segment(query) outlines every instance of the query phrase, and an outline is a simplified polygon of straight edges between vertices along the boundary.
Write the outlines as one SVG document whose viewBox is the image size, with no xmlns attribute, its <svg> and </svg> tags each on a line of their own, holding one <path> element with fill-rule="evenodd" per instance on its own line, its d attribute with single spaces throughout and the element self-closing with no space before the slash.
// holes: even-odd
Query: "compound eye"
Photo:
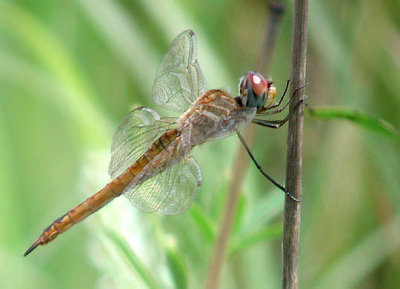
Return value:
<svg viewBox="0 0 400 289">
<path fill-rule="evenodd" d="M 252 72 L 253 73 L 249 73 L 249 75 L 248 80 L 251 88 L 255 94 L 256 96 L 260 96 L 264 94 L 268 88 L 268 83 L 264 77 L 261 74 Z"/>
</svg>

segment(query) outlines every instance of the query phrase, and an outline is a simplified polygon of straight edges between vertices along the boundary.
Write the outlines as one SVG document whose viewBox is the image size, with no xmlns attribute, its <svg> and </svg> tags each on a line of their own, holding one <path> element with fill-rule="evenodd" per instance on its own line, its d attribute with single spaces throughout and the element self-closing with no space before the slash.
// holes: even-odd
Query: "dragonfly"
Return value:
<svg viewBox="0 0 400 289">
<path fill-rule="evenodd" d="M 25 253 L 25 257 L 40 245 L 45 245 L 67 230 L 121 195 L 125 195 L 136 208 L 145 212 L 157 212 L 163 215 L 177 215 L 186 212 L 198 195 L 202 181 L 201 171 L 199 165 L 192 155 L 192 148 L 209 141 L 221 139 L 236 133 L 255 164 L 262 174 L 295 201 L 299 201 L 263 170 L 252 154 L 239 131 L 252 123 L 272 128 L 279 128 L 290 118 L 291 114 L 281 120 L 265 120 L 261 116 L 281 112 L 293 98 L 294 93 L 286 104 L 281 106 L 284 97 L 288 88 L 289 81 L 280 100 L 276 102 L 276 89 L 271 80 L 267 80 L 259 73 L 250 71 L 240 78 L 239 87 L 239 96 L 233 98 L 229 93 L 218 89 L 206 90 L 205 80 L 197 58 L 197 37 L 191 29 L 179 34 L 172 43 L 163 58 L 157 70 L 153 86 L 153 99 L 157 104 L 182 115 L 176 118 L 162 117 L 155 111 L 149 108 L 139 107 L 130 112 L 120 123 L 113 137 L 109 170 L 112 181 L 99 191 L 51 223 Z"/>
</svg>

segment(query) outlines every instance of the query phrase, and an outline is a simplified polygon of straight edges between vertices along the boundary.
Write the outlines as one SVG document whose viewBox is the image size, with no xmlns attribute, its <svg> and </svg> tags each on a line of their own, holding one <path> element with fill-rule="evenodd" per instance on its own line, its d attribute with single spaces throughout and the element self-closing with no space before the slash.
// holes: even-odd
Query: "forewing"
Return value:
<svg viewBox="0 0 400 289">
<path fill-rule="evenodd" d="M 139 107 L 130 112 L 120 123 L 114 135 L 111 150 L 111 159 L 109 167 L 109 173 L 113 179 L 122 173 L 140 157 L 143 155 L 153 142 L 157 139 L 164 133 L 173 127 L 175 123 L 172 119 L 164 120 L 154 111 L 148 108 Z"/>
<path fill-rule="evenodd" d="M 202 178 L 200 168 L 198 164 L 194 158 L 190 158 L 182 160 L 174 164 L 155 176 L 138 185 L 133 184 L 127 188 L 124 194 L 136 208 L 146 212 L 152 212 L 156 211 L 164 215 L 175 215 L 184 213 L 188 210 L 197 196 L 200 188 Z"/>
<path fill-rule="evenodd" d="M 156 103 L 169 109 L 180 112 L 186 111 L 191 104 L 195 101 L 197 97 L 205 92 L 205 80 L 197 59 L 197 41 L 196 36 L 192 30 L 187 30 L 178 35 L 172 43 L 162 60 L 158 68 L 153 86 L 153 98 Z"/>
</svg>

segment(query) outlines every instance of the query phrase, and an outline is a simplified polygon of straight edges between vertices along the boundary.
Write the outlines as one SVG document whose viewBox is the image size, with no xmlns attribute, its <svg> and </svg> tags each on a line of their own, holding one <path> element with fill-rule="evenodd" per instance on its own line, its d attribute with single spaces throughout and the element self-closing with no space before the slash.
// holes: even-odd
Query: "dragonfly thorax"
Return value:
<svg viewBox="0 0 400 289">
<path fill-rule="evenodd" d="M 276 89 L 273 84 L 272 80 L 266 80 L 260 73 L 254 72 L 249 72 L 241 77 L 239 87 L 239 95 L 236 100 L 240 106 L 249 107 L 256 107 L 258 111 L 262 107 L 266 108 L 273 104 L 276 96 Z"/>
</svg>

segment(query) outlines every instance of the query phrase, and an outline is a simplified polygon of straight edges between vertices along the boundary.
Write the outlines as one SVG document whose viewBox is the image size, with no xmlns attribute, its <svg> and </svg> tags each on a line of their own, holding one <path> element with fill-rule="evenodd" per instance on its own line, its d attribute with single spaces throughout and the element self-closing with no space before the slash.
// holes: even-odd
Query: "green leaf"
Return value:
<svg viewBox="0 0 400 289">
<path fill-rule="evenodd" d="M 284 195 L 281 191 L 275 190 L 263 199 L 259 201 L 255 208 L 252 209 L 252 212 L 249 218 L 241 228 L 239 234 L 243 235 L 247 234 L 256 230 L 276 217 L 283 211 L 283 205 Z"/>
<path fill-rule="evenodd" d="M 264 228 L 249 235 L 243 237 L 234 241 L 230 247 L 229 256 L 231 256 L 244 250 L 256 244 L 270 240 L 280 238 L 282 237 L 283 227 L 282 223 L 277 225 L 272 225 L 266 228 Z"/>
<path fill-rule="evenodd" d="M 306 110 L 307 114 L 313 117 L 317 117 L 323 119 L 342 119 L 351 121 L 361 126 L 370 130 L 392 138 L 400 142 L 400 131 L 395 128 L 389 123 L 383 120 L 359 111 L 350 109 L 343 108 L 327 107 L 318 107 L 316 108 L 311 108 Z"/>
<path fill-rule="evenodd" d="M 212 243 L 215 238 L 216 232 L 215 225 L 213 222 L 204 211 L 201 207 L 196 204 L 195 203 L 189 211 L 189 214 L 194 222 L 198 230 L 206 241 L 210 244 Z"/>
<path fill-rule="evenodd" d="M 131 266 L 131 268 L 135 270 L 139 276 L 149 288 L 158 288 L 155 281 L 150 272 L 142 263 L 138 257 L 124 239 L 123 239 L 115 232 L 110 230 L 106 230 L 105 233 L 110 238 L 113 243 L 120 251 L 129 263 Z"/>
<path fill-rule="evenodd" d="M 167 249 L 166 255 L 167 259 L 168 266 L 172 276 L 172 278 L 175 284 L 175 288 L 179 289 L 183 289 L 187 288 L 187 269 L 185 261 L 183 257 L 178 251 L 171 249 Z"/>
</svg>

